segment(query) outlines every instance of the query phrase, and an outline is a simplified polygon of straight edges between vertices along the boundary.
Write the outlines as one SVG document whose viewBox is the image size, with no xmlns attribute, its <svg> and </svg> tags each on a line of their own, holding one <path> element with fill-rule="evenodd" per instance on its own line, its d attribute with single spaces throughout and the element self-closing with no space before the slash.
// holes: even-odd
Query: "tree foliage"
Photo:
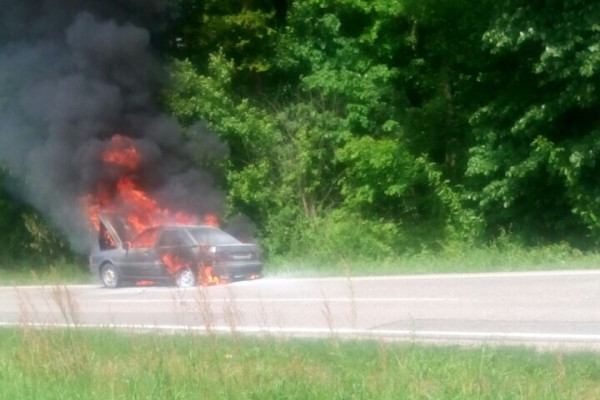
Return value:
<svg viewBox="0 0 600 400">
<path fill-rule="evenodd" d="M 490 28 L 483 37 L 483 44 L 490 55 L 490 60 L 481 70 L 482 85 L 490 96 L 482 102 L 471 118 L 477 142 L 472 148 L 467 175 L 473 179 L 479 203 L 485 209 L 490 227 L 511 226 L 534 240 L 559 240 L 587 236 L 595 241 L 600 238 L 599 166 L 597 162 L 599 155 L 598 83 L 600 76 L 600 29 L 597 21 L 600 14 L 600 4 L 577 1 L 553 1 L 541 2 L 509 1 L 502 4 Z"/>
<path fill-rule="evenodd" d="M 226 183 L 231 213 L 243 212 L 251 217 L 275 252 L 290 251 L 293 242 L 312 235 L 309 231 L 323 229 L 322 219 L 332 231 L 343 219 L 363 221 L 367 224 L 391 224 L 396 232 L 404 225 L 419 225 L 430 234 L 430 243 L 443 239 L 449 230 L 460 233 L 459 238 L 473 240 L 478 218 L 462 204 L 460 189 L 441 176 L 446 173 L 456 176 L 460 168 L 454 160 L 459 146 L 455 144 L 456 127 L 467 123 L 467 115 L 457 113 L 450 82 L 463 73 L 445 48 L 442 54 L 428 54 L 440 50 L 433 45 L 438 38 L 433 32 L 440 16 L 428 14 L 414 4 L 389 1 L 365 2 L 361 1 L 327 2 L 313 0 L 292 3 L 283 25 L 277 27 L 272 43 L 263 51 L 275 54 L 269 66 L 260 71 L 261 91 L 246 97 L 245 85 L 239 83 L 243 63 L 219 47 L 210 52 L 208 67 L 191 59 L 173 62 L 173 83 L 167 97 L 170 108 L 184 123 L 204 119 L 232 147 Z M 428 74 L 435 66 L 421 67 L 431 55 L 444 64 L 443 83 Z M 395 250 L 404 247 L 403 234 L 396 240 L 380 236 L 381 244 Z M 452 22 L 462 23 L 469 4 L 451 8 Z M 442 127 L 451 119 L 456 120 L 449 133 Z M 344 218 L 328 218 L 331 213 Z"/>
<path fill-rule="evenodd" d="M 24 204 L 4 189 L 0 187 L 0 224 L 3 228 L 0 232 L 0 266 L 10 267 L 14 261 L 23 258 L 44 262 L 69 255 L 69 251 L 67 243 L 42 216 L 30 207 Z M 4 170 L 0 169 L 0 178 L 4 179 L 5 185 L 19 185 Z"/>
</svg>

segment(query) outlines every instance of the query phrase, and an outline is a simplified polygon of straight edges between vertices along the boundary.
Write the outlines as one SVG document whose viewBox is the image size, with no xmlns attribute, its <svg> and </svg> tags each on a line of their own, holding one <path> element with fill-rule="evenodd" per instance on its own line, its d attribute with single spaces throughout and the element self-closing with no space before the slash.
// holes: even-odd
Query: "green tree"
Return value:
<svg viewBox="0 0 600 400">
<path fill-rule="evenodd" d="M 308 104 L 315 114 L 324 113 L 331 122 L 320 134 L 331 145 L 303 149 L 308 153 L 320 154 L 324 148 L 333 148 L 333 156 L 324 163 L 316 163 L 323 171 L 336 171 L 338 179 L 324 178 L 328 186 L 336 185 L 340 195 L 331 197 L 338 202 L 332 206 L 345 208 L 358 218 L 365 217 L 379 223 L 383 220 L 398 223 L 407 222 L 430 226 L 431 232 L 447 233 L 446 224 L 460 220 L 462 225 L 468 220 L 479 226 L 479 219 L 461 205 L 460 188 L 454 189 L 453 184 L 460 183 L 466 163 L 469 103 L 465 104 L 467 93 L 475 81 L 476 62 L 484 55 L 478 47 L 468 48 L 483 34 L 485 25 L 481 17 L 490 13 L 483 5 L 475 7 L 468 2 L 431 1 L 427 2 L 363 1 L 324 2 L 316 0 L 295 3 L 290 11 L 286 28 L 280 40 L 277 67 L 295 74 L 299 80 L 290 80 L 289 91 L 299 93 L 305 98 L 318 99 L 320 108 L 314 107 L 315 101 Z M 470 225 L 456 228 L 474 233 L 478 228 Z M 454 218 L 462 212 L 466 218 Z"/>
<path fill-rule="evenodd" d="M 273 43 L 264 54 L 274 52 L 269 67 L 257 72 L 264 84 L 257 93 L 251 94 L 241 80 L 240 63 L 227 49 L 213 52 L 208 67 L 190 61 L 173 63 L 173 84 L 167 98 L 168 105 L 185 125 L 204 119 L 231 147 L 226 183 L 230 213 L 242 212 L 258 223 L 262 233 L 278 252 L 289 250 L 292 242 L 311 236 L 310 232 L 327 226 L 335 232 L 346 220 L 365 221 L 365 225 L 390 224 L 385 235 L 366 229 L 391 249 L 401 248 L 391 239 L 403 224 L 424 226 L 433 241 L 440 240 L 451 231 L 473 238 L 477 219 L 463 205 L 460 188 L 455 188 L 449 177 L 457 181 L 464 164 L 465 149 L 457 150 L 467 124 L 466 107 L 461 108 L 456 93 L 467 87 L 465 74 L 471 71 L 475 57 L 457 60 L 446 46 L 434 46 L 441 36 L 434 29 L 444 18 L 449 19 L 447 32 L 455 32 L 453 24 L 465 24 L 475 16 L 465 1 L 455 8 L 440 0 L 429 2 L 432 9 L 442 3 L 444 10 L 434 12 L 419 8 L 417 4 L 381 0 L 374 2 L 351 0 L 333 3 L 314 0 L 293 3 L 286 15 L 285 24 L 276 25 L 271 37 Z"/>
<path fill-rule="evenodd" d="M 236 72 L 232 77 L 237 83 L 238 90 L 254 91 L 262 89 L 262 75 L 271 68 L 273 40 L 277 23 L 285 17 L 286 1 L 254 0 L 241 2 L 230 0 L 217 1 L 213 0 L 176 0 L 170 4 L 166 19 L 166 27 L 162 36 L 162 50 L 179 59 L 188 59 L 197 67 L 204 71 L 208 66 L 210 54 L 221 51 L 227 59 L 232 60 Z"/>
<path fill-rule="evenodd" d="M 0 232 L 0 267 L 10 267 L 14 261 L 22 260 L 50 262 L 56 259 L 73 256 L 70 252 L 66 241 L 41 215 L 18 199 L 5 189 L 6 183 L 13 186 L 19 185 L 7 172 L 0 168 L 0 182 L 4 183 L 0 187 L 0 225 L 4 228 Z"/>
<path fill-rule="evenodd" d="M 416 153 L 425 153 L 438 165 L 454 185 L 462 183 L 468 157 L 468 149 L 474 143 L 468 117 L 480 104 L 481 95 L 477 83 L 478 74 L 488 56 L 481 47 L 481 38 L 489 25 L 494 2 L 485 0 L 476 2 L 461 0 L 407 0 L 406 13 L 410 28 L 406 37 L 409 44 L 407 59 L 403 61 L 403 81 L 409 103 L 407 109 L 406 130 L 411 139 L 411 149 Z"/>
<path fill-rule="evenodd" d="M 0 242 L 3 244 L 0 247 L 0 257 L 5 258 L 20 256 L 24 253 L 25 248 L 24 243 L 26 243 L 27 233 L 23 223 L 22 216 L 26 208 L 18 202 L 3 189 L 5 188 L 0 188 L 0 224 L 3 228 L 0 232 Z"/>
<path fill-rule="evenodd" d="M 490 58 L 480 74 L 481 90 L 489 95 L 471 118 L 478 144 L 471 149 L 468 172 L 472 180 L 478 202 L 483 209 L 492 231 L 503 229 L 520 233 L 531 240 L 557 241 L 565 238 L 581 244 L 589 233 L 595 240 L 600 239 L 600 167 L 598 161 L 600 146 L 600 129 L 598 87 L 600 80 L 600 32 L 599 24 L 600 4 L 575 0 L 535 2 L 509 0 L 499 4 L 493 24 L 483 37 Z"/>
</svg>

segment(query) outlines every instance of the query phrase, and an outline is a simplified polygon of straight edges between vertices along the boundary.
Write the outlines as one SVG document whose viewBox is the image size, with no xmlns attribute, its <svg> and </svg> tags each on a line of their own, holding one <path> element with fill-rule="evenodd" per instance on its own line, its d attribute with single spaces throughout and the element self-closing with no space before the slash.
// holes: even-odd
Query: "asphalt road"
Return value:
<svg viewBox="0 0 600 400">
<path fill-rule="evenodd" d="M 526 345 L 541 348 L 562 348 L 600 351 L 600 271 L 560 271 L 551 272 L 433 275 L 349 278 L 283 279 L 267 278 L 218 286 L 181 289 L 154 286 L 105 289 L 98 285 L 0 287 L 0 326 L 30 325 L 47 327 L 51 326 L 110 327 L 138 330 L 185 331 L 216 333 L 235 333 L 292 336 L 331 336 L 471 345 L 488 344 Z"/>
</svg>

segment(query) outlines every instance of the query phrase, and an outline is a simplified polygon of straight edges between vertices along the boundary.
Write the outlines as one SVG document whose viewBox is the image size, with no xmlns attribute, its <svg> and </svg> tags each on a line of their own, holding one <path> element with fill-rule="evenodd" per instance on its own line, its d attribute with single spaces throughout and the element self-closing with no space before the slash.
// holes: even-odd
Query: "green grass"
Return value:
<svg viewBox="0 0 600 400">
<path fill-rule="evenodd" d="M 278 339 L 270 337 L 252 338 L 233 336 L 158 335 L 78 330 L 49 331 L 20 328 L 16 329 L 0 329 L 0 399 L 7 399 L 320 399 L 541 399 L 590 400 L 600 398 L 600 356 L 589 353 L 543 353 L 517 348 L 493 348 L 463 349 L 452 347 L 424 347 L 410 344 L 364 341 Z"/>
<path fill-rule="evenodd" d="M 17 263 L 4 261 L 0 265 L 0 285 L 26 285 L 49 284 L 67 284 L 71 283 L 75 284 L 88 283 L 94 282 L 94 278 L 90 273 L 86 265 L 82 263 L 66 262 L 42 263 L 44 262 L 28 262 L 22 261 Z"/>
<path fill-rule="evenodd" d="M 474 248 L 454 247 L 446 248 L 436 252 L 424 250 L 418 253 L 396 258 L 385 258 L 378 260 L 334 256 L 324 260 L 312 258 L 310 252 L 300 259 L 294 260 L 283 258 L 274 258 L 267 266 L 267 273 L 272 276 L 328 276 L 332 275 L 345 276 L 380 275 L 450 273 L 472 273 L 512 271 L 559 270 L 598 269 L 600 265 L 600 253 L 592 252 L 582 252 L 564 245 L 533 247 L 527 247 L 506 243 L 508 244 Z"/>
</svg>

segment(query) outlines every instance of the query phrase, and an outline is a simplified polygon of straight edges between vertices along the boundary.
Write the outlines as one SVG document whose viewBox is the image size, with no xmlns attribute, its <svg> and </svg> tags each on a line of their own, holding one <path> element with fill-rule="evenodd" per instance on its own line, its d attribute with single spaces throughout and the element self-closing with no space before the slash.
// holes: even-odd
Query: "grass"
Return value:
<svg viewBox="0 0 600 400">
<path fill-rule="evenodd" d="M 17 263 L 4 261 L 0 265 L 0 285 L 6 285 L 10 286 L 17 285 L 58 284 L 77 284 L 94 282 L 94 278 L 90 273 L 85 264 L 70 262 L 53 262 L 48 264 L 40 262 L 28 262 L 22 261 Z"/>
<path fill-rule="evenodd" d="M 60 331 L 23 328 L 0 329 L 0 399 L 323 399 L 556 399 L 600 399 L 600 357 L 590 353 L 543 353 L 517 348 L 492 348 L 464 349 L 453 347 L 424 347 L 411 344 L 365 341 L 278 339 L 270 337 L 251 338 L 236 336 L 157 335 L 81 330 L 76 328 Z"/>
<path fill-rule="evenodd" d="M 396 258 L 384 258 L 379 260 L 333 257 L 325 260 L 311 258 L 310 253 L 298 260 L 275 258 L 267 266 L 268 273 L 272 276 L 329 276 L 333 275 L 344 276 L 413 274 L 448 273 L 476 273 L 510 271 L 561 270 L 595 269 L 600 265 L 600 253 L 592 252 L 582 252 L 565 245 L 559 245 L 535 247 L 527 247 L 509 244 L 470 248 L 458 247 L 445 248 L 437 252 L 425 251 Z"/>
</svg>

